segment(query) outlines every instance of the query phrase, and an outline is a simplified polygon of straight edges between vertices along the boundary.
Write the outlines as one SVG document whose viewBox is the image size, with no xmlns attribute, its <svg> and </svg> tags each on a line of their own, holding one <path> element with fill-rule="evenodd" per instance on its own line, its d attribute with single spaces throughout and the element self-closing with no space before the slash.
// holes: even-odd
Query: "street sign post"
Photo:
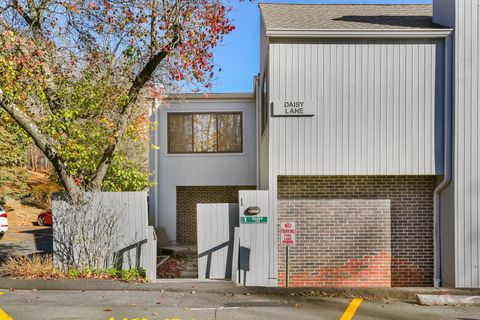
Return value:
<svg viewBox="0 0 480 320">
<path fill-rule="evenodd" d="M 295 222 L 283 222 L 280 227 L 281 245 L 289 247 L 290 246 L 295 246 L 296 242 L 296 226 Z"/>
<path fill-rule="evenodd" d="M 280 238 L 281 245 L 286 247 L 286 287 L 289 287 L 289 247 L 291 246 L 295 246 L 296 242 L 296 226 L 295 222 L 283 222 L 280 226 Z"/>
</svg>

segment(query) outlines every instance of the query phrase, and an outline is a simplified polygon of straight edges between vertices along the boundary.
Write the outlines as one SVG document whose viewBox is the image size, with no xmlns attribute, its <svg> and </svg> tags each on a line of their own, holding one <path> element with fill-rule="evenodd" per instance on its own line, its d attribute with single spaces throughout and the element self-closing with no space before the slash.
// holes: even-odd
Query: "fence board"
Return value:
<svg viewBox="0 0 480 320">
<path fill-rule="evenodd" d="M 112 226 L 116 231 L 112 232 L 112 236 L 102 237 L 98 231 L 101 225 L 87 224 L 83 226 L 89 236 L 98 237 L 97 245 L 101 248 L 109 247 L 113 254 L 105 254 L 100 267 L 117 267 L 123 269 L 128 269 L 141 267 L 145 269 L 148 279 L 156 279 L 156 238 L 152 227 L 148 226 L 147 194 L 143 192 L 102 192 L 94 195 L 88 212 L 73 212 L 66 201 L 65 195 L 59 193 L 52 196 L 54 242 L 54 250 L 57 262 L 64 267 L 66 262 L 62 262 L 62 252 L 65 248 L 64 239 L 79 237 L 78 232 L 85 220 L 92 221 L 97 221 L 101 215 L 106 215 L 113 221 Z M 72 241 L 70 245 L 74 257 L 78 257 L 81 253 L 80 239 Z M 72 219 L 79 225 L 67 229 L 67 225 L 71 224 Z M 105 245 L 109 240 L 113 245 Z M 108 227 L 104 231 L 109 232 Z"/>
<path fill-rule="evenodd" d="M 232 275 L 232 267 L 234 236 L 234 228 L 238 226 L 238 204 L 197 204 L 197 235 L 198 257 L 198 275 L 199 279 L 230 279 Z"/>
</svg>

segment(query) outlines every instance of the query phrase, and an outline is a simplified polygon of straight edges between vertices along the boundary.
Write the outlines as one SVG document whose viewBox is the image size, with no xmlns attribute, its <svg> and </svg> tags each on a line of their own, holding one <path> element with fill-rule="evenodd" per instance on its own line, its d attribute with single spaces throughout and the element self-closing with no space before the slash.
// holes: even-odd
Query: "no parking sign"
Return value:
<svg viewBox="0 0 480 320">
<path fill-rule="evenodd" d="M 295 246 L 296 242 L 296 227 L 295 222 L 282 222 L 280 228 L 280 234 L 281 238 L 280 241 L 282 246 Z"/>
</svg>

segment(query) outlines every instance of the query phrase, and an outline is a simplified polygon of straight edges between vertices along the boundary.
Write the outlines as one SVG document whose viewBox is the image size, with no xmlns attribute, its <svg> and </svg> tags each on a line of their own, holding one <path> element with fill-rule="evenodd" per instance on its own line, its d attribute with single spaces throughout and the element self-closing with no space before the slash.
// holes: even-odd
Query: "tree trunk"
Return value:
<svg viewBox="0 0 480 320">
<path fill-rule="evenodd" d="M 4 92 L 0 89 L 0 106 L 16 121 L 18 125 L 26 131 L 34 141 L 37 146 L 50 161 L 58 174 L 61 182 L 67 193 L 73 198 L 79 198 L 81 195 L 81 189 L 76 184 L 72 176 L 69 175 L 65 165 L 50 141 L 36 126 L 32 119 L 24 113 L 12 102 L 5 96 Z"/>
</svg>

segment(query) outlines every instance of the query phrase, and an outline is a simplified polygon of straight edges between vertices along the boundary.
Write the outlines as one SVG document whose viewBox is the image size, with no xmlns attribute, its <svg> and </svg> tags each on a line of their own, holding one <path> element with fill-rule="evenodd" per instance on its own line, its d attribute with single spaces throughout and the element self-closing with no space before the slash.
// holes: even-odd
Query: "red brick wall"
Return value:
<svg viewBox="0 0 480 320">
<path fill-rule="evenodd" d="M 176 227 L 177 235 L 177 243 L 186 245 L 197 243 L 197 225 L 196 221 L 197 217 L 196 210 L 197 203 L 238 203 L 239 199 L 238 198 L 239 190 L 255 190 L 256 186 L 178 186 L 176 189 L 177 203 L 176 207 L 177 211 Z"/>
<path fill-rule="evenodd" d="M 278 197 L 280 201 L 296 199 L 390 199 L 391 206 L 391 285 L 395 287 L 410 286 L 432 286 L 433 268 L 433 194 L 436 183 L 436 176 L 279 176 L 278 181 Z M 289 216 L 286 209 L 279 213 L 279 222 L 288 220 Z M 321 254 L 313 244 L 304 254 Z"/>
<path fill-rule="evenodd" d="M 358 199 L 348 200 L 287 199 L 279 201 L 278 211 L 281 218 L 280 222 L 296 221 L 296 240 L 297 244 L 289 250 L 289 272 L 290 278 L 289 285 L 293 287 L 380 287 L 391 286 L 391 239 L 390 200 L 366 200 Z M 285 286 L 285 247 L 279 247 L 279 286 Z"/>
</svg>

